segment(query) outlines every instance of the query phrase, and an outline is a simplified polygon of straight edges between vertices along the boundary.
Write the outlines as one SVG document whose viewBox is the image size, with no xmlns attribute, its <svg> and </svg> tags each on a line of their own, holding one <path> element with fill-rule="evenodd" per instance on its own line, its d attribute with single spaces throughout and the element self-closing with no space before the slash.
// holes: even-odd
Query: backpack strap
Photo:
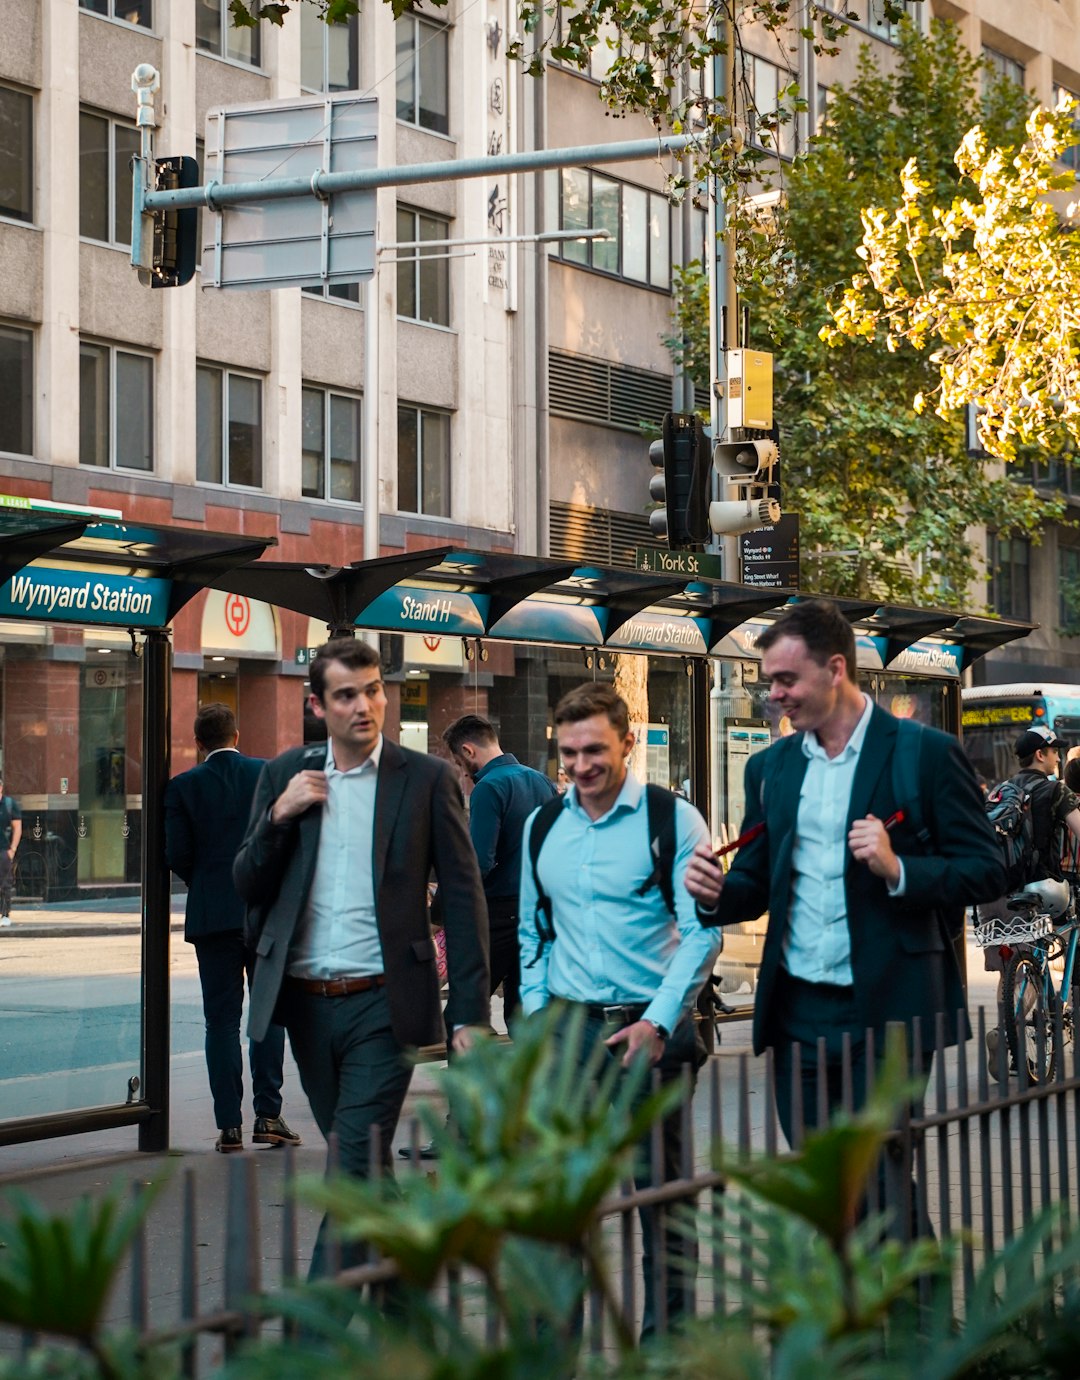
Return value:
<svg viewBox="0 0 1080 1380">
<path fill-rule="evenodd" d="M 543 952 L 546 945 L 554 940 L 555 934 L 553 922 L 551 897 L 543 889 L 538 869 L 538 861 L 543 844 L 562 811 L 565 802 L 562 796 L 556 795 L 545 802 L 539 809 L 532 823 L 529 838 L 529 857 L 537 898 L 534 916 L 534 922 L 539 941 L 537 951 L 527 967 L 533 967 Z"/>
<path fill-rule="evenodd" d="M 671 915 L 676 916 L 673 877 L 676 848 L 675 797 L 672 792 L 660 786 L 649 783 L 645 786 L 649 845 L 654 864 L 651 874 L 637 889 L 636 894 L 643 897 L 654 884 L 658 887 L 666 908 Z"/>
<path fill-rule="evenodd" d="M 923 815 L 921 801 L 921 764 L 925 733 L 922 725 L 915 720 L 897 719 L 897 741 L 892 760 L 892 783 L 894 797 L 898 806 L 904 810 L 906 818 L 915 833 L 918 843 L 923 850 L 929 850 L 931 836 Z"/>
</svg>

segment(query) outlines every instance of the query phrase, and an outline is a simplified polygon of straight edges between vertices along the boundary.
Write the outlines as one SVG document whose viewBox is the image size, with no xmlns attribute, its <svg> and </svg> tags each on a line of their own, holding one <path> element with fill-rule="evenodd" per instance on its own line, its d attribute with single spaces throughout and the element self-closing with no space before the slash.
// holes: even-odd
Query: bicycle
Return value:
<svg viewBox="0 0 1080 1380">
<path fill-rule="evenodd" d="M 1066 882 L 1040 881 L 1008 898 L 1009 917 L 995 916 L 976 920 L 973 930 L 978 947 L 998 947 L 1004 964 L 1000 993 L 1002 1016 L 1011 1069 L 1018 1070 L 1023 1051 L 1029 1083 L 1046 1083 L 1054 1077 L 1059 1049 L 1071 1042 L 1073 1035 L 1073 1011 L 1070 999 L 1080 927 L 1077 899 L 1079 877 L 1070 873 Z M 1064 964 L 1060 986 L 1056 985 L 1052 965 L 1063 957 Z M 1062 1039 L 1059 1045 L 1054 1033 L 1060 1011 Z"/>
</svg>

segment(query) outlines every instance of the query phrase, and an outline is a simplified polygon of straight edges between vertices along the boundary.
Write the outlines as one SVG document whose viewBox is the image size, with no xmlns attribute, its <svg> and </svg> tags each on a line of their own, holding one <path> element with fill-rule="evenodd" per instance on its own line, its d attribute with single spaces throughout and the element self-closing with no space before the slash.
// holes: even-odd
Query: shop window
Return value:
<svg viewBox="0 0 1080 1380">
<path fill-rule="evenodd" d="M 1030 541 L 1022 538 L 1004 538 L 992 533 L 988 540 L 989 588 L 989 603 L 996 613 L 1003 617 L 1029 620 L 1031 614 L 1030 581 Z"/>
<path fill-rule="evenodd" d="M 449 133 L 449 31 L 444 27 L 413 15 L 404 15 L 396 21 L 396 108 L 398 120 L 444 135 Z"/>
<path fill-rule="evenodd" d="M 559 242 L 552 252 L 563 261 L 666 291 L 670 286 L 670 206 L 665 196 L 632 184 L 623 182 L 587 169 L 563 168 L 558 180 L 559 230 L 579 231 L 605 229 L 609 238 Z"/>
<path fill-rule="evenodd" d="M 30 94 L 0 84 L 0 216 L 30 223 L 33 217 L 33 103 Z"/>
<path fill-rule="evenodd" d="M 450 415 L 399 404 L 398 413 L 398 511 L 441 517 L 450 517 Z"/>
<path fill-rule="evenodd" d="M 316 7 L 305 3 L 301 8 L 301 85 L 306 91 L 331 93 L 356 90 L 359 86 L 359 15 L 353 15 L 342 21 L 331 24 L 324 21 Z"/>
<path fill-rule="evenodd" d="M 356 503 L 362 502 L 361 473 L 361 402 L 357 397 L 305 385 L 302 391 L 302 493 L 306 497 Z"/>
<path fill-rule="evenodd" d="M 445 248 L 431 249 L 397 249 L 397 313 L 399 317 L 444 326 L 450 326 L 449 291 L 449 267 Z M 441 241 L 449 238 L 449 222 L 442 218 L 399 206 L 396 220 L 397 240 L 401 245 L 424 241 Z"/>
<path fill-rule="evenodd" d="M 260 66 L 260 28 L 238 28 L 233 26 L 229 12 L 229 0 L 195 0 L 196 28 L 196 46 L 199 50 L 255 67 Z M 255 12 L 257 6 L 251 3 L 248 8 Z"/>
<path fill-rule="evenodd" d="M 213 366 L 199 364 L 196 372 L 197 396 L 197 441 L 196 476 L 199 481 L 241 488 L 262 488 L 263 447 L 261 405 L 261 380 L 257 377 Z"/>
<path fill-rule="evenodd" d="M 126 23 L 148 28 L 152 27 L 152 0 L 79 0 L 80 7 L 93 13 L 120 20 Z"/>
<path fill-rule="evenodd" d="M 84 340 L 80 342 L 80 461 L 83 465 L 144 471 L 153 470 L 153 357 L 113 346 Z"/>
<path fill-rule="evenodd" d="M 0 452 L 27 455 L 33 454 L 33 333 L 28 330 L 0 323 Z"/>
<path fill-rule="evenodd" d="M 140 137 L 134 126 L 82 109 L 80 116 L 79 234 L 84 238 L 121 246 L 130 246 L 132 195 L 131 158 L 139 153 Z"/>
</svg>

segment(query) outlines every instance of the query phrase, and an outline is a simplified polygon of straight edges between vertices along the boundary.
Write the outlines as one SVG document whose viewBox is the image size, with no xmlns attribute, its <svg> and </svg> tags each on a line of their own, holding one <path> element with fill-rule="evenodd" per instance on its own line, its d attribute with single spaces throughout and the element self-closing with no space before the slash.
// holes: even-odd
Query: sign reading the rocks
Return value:
<svg viewBox="0 0 1080 1380">
<path fill-rule="evenodd" d="M 742 534 L 740 538 L 740 551 L 742 578 L 744 584 L 764 588 L 797 589 L 799 585 L 799 522 L 797 514 L 784 514 L 776 524 Z"/>
</svg>

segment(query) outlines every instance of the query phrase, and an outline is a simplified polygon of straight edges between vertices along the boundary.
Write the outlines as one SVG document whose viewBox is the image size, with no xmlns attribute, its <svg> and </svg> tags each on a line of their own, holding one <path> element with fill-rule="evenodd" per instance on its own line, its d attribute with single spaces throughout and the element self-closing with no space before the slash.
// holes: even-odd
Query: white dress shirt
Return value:
<svg viewBox="0 0 1080 1380">
<path fill-rule="evenodd" d="M 852 985 L 851 948 L 844 880 L 849 858 L 847 825 L 853 782 L 873 709 L 872 701 L 864 695 L 864 711 L 842 752 L 830 758 L 814 732 L 806 732 L 801 747 L 808 760 L 800 794 L 792 859 L 792 894 L 787 932 L 784 941 L 784 965 L 791 974 L 807 982 Z M 902 894 L 904 886 L 903 863 L 897 886 L 889 887 L 890 895 Z"/>
<path fill-rule="evenodd" d="M 289 950 L 288 973 L 294 977 L 325 979 L 341 977 L 364 977 L 384 973 L 384 964 L 375 911 L 373 855 L 376 788 L 383 741 L 381 734 L 373 751 L 360 766 L 343 772 L 334 764 L 332 744 L 328 742 L 325 769 L 329 796 L 323 806 L 317 861 L 307 907 Z"/>
</svg>

